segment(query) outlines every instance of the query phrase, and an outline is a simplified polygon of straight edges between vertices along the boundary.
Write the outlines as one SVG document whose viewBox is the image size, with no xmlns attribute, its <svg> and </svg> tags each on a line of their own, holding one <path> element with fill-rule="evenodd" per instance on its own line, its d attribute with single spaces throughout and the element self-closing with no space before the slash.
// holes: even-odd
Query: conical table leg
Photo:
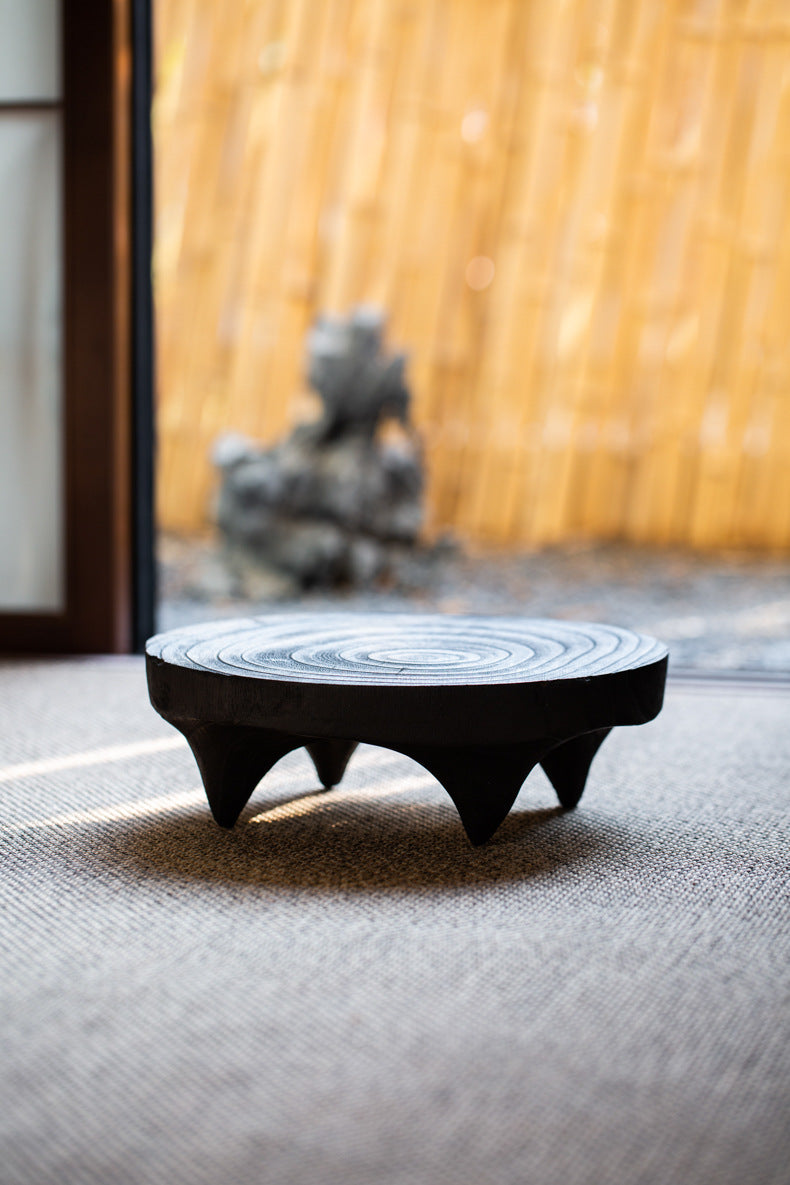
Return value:
<svg viewBox="0 0 790 1185">
<path fill-rule="evenodd" d="M 410 747 L 400 750 L 426 768 L 442 785 L 453 801 L 470 842 L 477 847 L 490 839 L 509 812 L 525 779 L 546 750 L 546 741 L 519 745 L 446 748 L 427 746 Z"/>
<path fill-rule="evenodd" d="M 557 746 L 542 758 L 540 764 L 554 787 L 561 805 L 567 809 L 575 808 L 582 795 L 592 761 L 600 746 L 611 730 L 609 727 L 580 735 Z"/>
<path fill-rule="evenodd" d="M 561 805 L 567 809 L 575 807 L 582 795 L 593 757 L 611 729 L 601 729 L 553 745 L 546 741 L 535 741 L 520 745 L 450 748 L 422 746 L 401 749 L 433 774 L 452 798 L 470 842 L 477 847 L 490 839 L 509 813 L 523 783 L 534 766 L 540 763 L 552 783 Z"/>
<path fill-rule="evenodd" d="M 352 742 L 344 740 L 331 740 L 317 739 L 305 743 L 305 747 L 313 761 L 319 778 L 323 786 L 328 789 L 336 785 L 341 781 L 349 760 L 357 746 L 357 742 Z"/>
<path fill-rule="evenodd" d="M 216 822 L 224 828 L 232 828 L 257 785 L 264 776 L 281 757 L 302 745 L 303 739 L 252 727 L 229 725 L 201 724 L 183 731 L 196 759 L 210 807 Z"/>
<path fill-rule="evenodd" d="M 491 838 L 509 812 L 529 772 L 539 762 L 552 783 L 563 808 L 574 808 L 582 794 L 593 757 L 611 729 L 602 729 L 560 742 L 536 741 L 516 745 L 448 747 L 432 746 L 396 747 L 423 766 L 440 782 L 454 803 L 470 842 L 477 847 Z M 182 729 L 196 758 L 212 813 L 219 826 L 231 828 L 262 778 L 283 755 L 304 745 L 312 759 L 321 782 L 327 789 L 339 783 L 357 743 L 346 740 L 308 739 L 244 726 L 201 724 Z"/>
</svg>

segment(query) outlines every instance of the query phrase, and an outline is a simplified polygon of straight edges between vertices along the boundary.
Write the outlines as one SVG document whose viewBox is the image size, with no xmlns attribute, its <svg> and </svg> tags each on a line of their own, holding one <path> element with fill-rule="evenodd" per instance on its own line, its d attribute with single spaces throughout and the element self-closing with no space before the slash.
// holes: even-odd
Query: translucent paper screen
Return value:
<svg viewBox="0 0 790 1185">
<path fill-rule="evenodd" d="M 0 102 L 35 102 L 56 100 L 61 98 L 59 0 L 0 0 Z"/>
<path fill-rule="evenodd" d="M 62 442 L 61 152 L 59 112 L 24 112 L 5 111 L 0 118 L 0 384 L 0 611 L 56 611 L 63 608 Z"/>
</svg>

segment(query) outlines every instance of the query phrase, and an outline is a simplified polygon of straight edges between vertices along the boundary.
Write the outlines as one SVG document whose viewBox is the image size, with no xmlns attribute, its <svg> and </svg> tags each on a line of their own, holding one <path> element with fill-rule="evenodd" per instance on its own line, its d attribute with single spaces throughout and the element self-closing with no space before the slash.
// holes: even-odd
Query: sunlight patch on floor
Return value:
<svg viewBox="0 0 790 1185">
<path fill-rule="evenodd" d="M 164 795 L 108 806 L 59 813 L 43 819 L 7 826 L 0 826 L 0 833 L 6 834 L 32 830 L 36 831 L 94 823 L 118 822 L 160 815 L 185 807 L 205 803 L 205 796 L 202 788 L 174 794 Z"/>
<path fill-rule="evenodd" d="M 316 810 L 320 810 L 327 804 L 384 798 L 414 790 L 422 789 L 431 784 L 437 784 L 427 771 L 407 777 L 399 777 L 384 787 L 335 788 L 329 791 L 320 791 L 264 810 L 249 820 L 249 825 L 276 822 L 285 819 L 307 815 Z"/>
<path fill-rule="evenodd" d="M 144 741 L 104 747 L 58 757 L 45 758 L 29 762 L 20 763 L 0 768 L 0 783 L 12 781 L 17 779 L 99 764 L 125 760 L 154 753 L 180 748 L 186 746 L 186 740 L 180 735 Z"/>
</svg>

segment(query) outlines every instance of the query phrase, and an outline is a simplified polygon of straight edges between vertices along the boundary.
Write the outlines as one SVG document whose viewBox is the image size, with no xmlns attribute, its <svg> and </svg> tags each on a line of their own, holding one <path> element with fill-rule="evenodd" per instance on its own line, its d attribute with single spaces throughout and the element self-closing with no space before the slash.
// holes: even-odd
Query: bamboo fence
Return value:
<svg viewBox="0 0 790 1185">
<path fill-rule="evenodd" d="M 206 522 L 213 479 L 208 452 L 217 433 L 235 429 L 270 443 L 315 406 L 303 380 L 303 337 L 317 312 L 345 313 L 361 302 L 386 309 L 391 343 L 407 349 L 415 419 L 426 446 L 431 531 L 449 527 L 472 540 L 530 547 L 576 538 L 615 538 L 661 545 L 790 547 L 790 4 L 783 0 L 218 0 L 156 0 L 156 289 L 158 336 L 159 522 L 184 531 Z"/>
</svg>

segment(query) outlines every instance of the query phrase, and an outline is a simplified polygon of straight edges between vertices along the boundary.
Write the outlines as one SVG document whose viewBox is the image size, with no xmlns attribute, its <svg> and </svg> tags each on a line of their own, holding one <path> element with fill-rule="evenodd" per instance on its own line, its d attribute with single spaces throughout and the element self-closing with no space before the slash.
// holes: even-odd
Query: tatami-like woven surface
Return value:
<svg viewBox="0 0 790 1185">
<path fill-rule="evenodd" d="M 233 833 L 221 833 L 208 814 L 190 753 L 148 707 L 139 660 L 72 660 L 0 667 L 2 868 L 0 874 L 2 1011 L 0 1180 L 6 1185 L 380 1185 L 782 1185 L 790 1180 L 790 943 L 788 809 L 790 802 L 790 694 L 781 688 L 670 686 L 664 714 L 650 726 L 615 731 L 597 757 L 581 807 L 564 816 L 540 770 L 531 775 L 511 816 L 487 848 L 470 849 L 448 797 L 416 764 L 382 750 L 359 750 L 340 789 L 321 796 L 306 756 L 293 754 L 271 773 Z"/>
</svg>

